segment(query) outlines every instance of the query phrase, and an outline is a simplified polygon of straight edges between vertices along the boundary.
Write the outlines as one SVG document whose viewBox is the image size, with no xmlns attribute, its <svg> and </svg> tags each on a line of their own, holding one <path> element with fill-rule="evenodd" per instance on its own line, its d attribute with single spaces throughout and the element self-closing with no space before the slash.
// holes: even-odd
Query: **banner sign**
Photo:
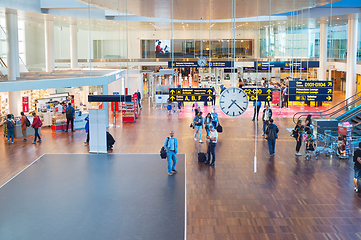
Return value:
<svg viewBox="0 0 361 240">
<path fill-rule="evenodd" d="M 29 112 L 29 98 L 28 96 L 24 96 L 23 98 L 22 96 L 22 102 L 23 112 L 25 113 Z"/>
<path fill-rule="evenodd" d="M 333 93 L 333 81 L 289 81 L 289 101 L 332 101 Z"/>
<path fill-rule="evenodd" d="M 268 88 L 262 88 L 246 87 L 242 87 L 243 90 L 248 96 L 249 101 L 272 101 L 272 89 Z"/>
<path fill-rule="evenodd" d="M 212 67 L 223 68 L 234 67 L 234 62 L 232 61 L 212 61 L 210 62 L 205 59 L 203 59 L 203 61 L 202 66 L 199 65 L 199 61 L 168 61 L 168 66 L 169 68 L 173 67 L 177 67 L 177 68 L 181 67 L 184 68 L 203 67 Z"/>
<path fill-rule="evenodd" d="M 211 101 L 213 100 L 213 90 L 210 88 L 170 88 L 169 90 L 170 96 L 170 100 L 173 101 L 189 102 L 200 101 L 200 102 Z"/>
</svg>

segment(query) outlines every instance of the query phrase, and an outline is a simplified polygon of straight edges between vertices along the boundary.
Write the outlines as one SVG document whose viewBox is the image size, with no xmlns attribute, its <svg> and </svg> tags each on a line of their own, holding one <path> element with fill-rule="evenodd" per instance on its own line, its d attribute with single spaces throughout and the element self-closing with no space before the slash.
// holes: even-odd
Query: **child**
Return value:
<svg viewBox="0 0 361 240">
<path fill-rule="evenodd" d="M 314 135 L 313 135 L 311 130 L 309 128 L 307 131 L 306 146 L 306 150 L 310 151 L 314 151 L 315 149 L 315 145 L 314 141 L 315 141 Z"/>
</svg>

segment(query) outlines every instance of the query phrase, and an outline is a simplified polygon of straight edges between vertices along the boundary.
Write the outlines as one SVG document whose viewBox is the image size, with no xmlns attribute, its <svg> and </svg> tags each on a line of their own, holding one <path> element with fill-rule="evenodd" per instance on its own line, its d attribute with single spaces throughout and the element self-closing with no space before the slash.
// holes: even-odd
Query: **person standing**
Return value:
<svg viewBox="0 0 361 240">
<path fill-rule="evenodd" d="M 141 92 L 140 94 L 139 90 L 138 88 L 136 93 L 137 95 L 139 108 L 142 109 L 141 104 Z"/>
<path fill-rule="evenodd" d="M 34 140 L 32 144 L 35 144 L 36 142 L 37 137 L 39 139 L 38 142 L 39 144 L 42 140 L 40 136 L 38 131 L 41 126 L 42 126 L 42 122 L 40 118 L 39 119 L 39 115 L 38 117 L 35 112 L 32 113 L 33 117 L 33 121 L 32 126 L 34 128 L 35 134 Z"/>
<path fill-rule="evenodd" d="M 270 109 L 269 108 L 267 105 L 263 111 L 263 117 L 262 115 L 263 124 L 263 132 L 262 136 L 266 135 L 265 134 L 266 127 L 268 126 L 269 121 L 272 117 L 272 110 Z"/>
<path fill-rule="evenodd" d="M 273 119 L 270 119 L 269 122 L 269 124 L 266 130 L 267 137 L 269 149 L 270 156 L 273 156 L 275 153 L 275 146 L 276 140 L 278 137 L 277 132 L 278 134 L 279 130 L 278 127 L 274 124 L 273 123 Z"/>
<path fill-rule="evenodd" d="M 284 102 L 283 106 L 286 108 L 288 108 L 288 87 L 285 83 L 285 87 L 283 91 L 283 98 Z"/>
<path fill-rule="evenodd" d="M 215 129 L 216 129 L 218 122 L 218 115 L 215 108 L 213 108 L 212 111 L 211 115 L 212 119 L 212 124 L 214 128 Z"/>
<path fill-rule="evenodd" d="M 71 105 L 71 103 L 69 103 L 67 108 L 66 111 L 66 115 L 67 121 L 66 130 L 64 131 L 68 132 L 69 126 L 69 121 L 71 124 L 71 131 L 74 132 L 74 122 L 75 114 L 75 110 Z"/>
<path fill-rule="evenodd" d="M 258 122 L 259 110 L 260 112 L 261 104 L 262 104 L 261 101 L 255 101 L 253 102 L 254 108 L 254 115 L 252 121 L 255 121 L 256 115 L 257 113 L 257 120 Z"/>
<path fill-rule="evenodd" d="M 28 126 L 27 125 L 28 120 L 24 113 L 25 112 L 21 112 L 21 124 L 22 134 L 24 138 L 23 142 L 24 140 L 24 142 L 27 141 L 27 136 L 26 131 Z"/>
<path fill-rule="evenodd" d="M 13 144 L 14 142 L 15 123 L 13 119 L 12 120 L 12 116 L 13 115 L 9 114 L 8 113 L 6 122 L 7 126 L 7 130 L 8 142 L 9 144 Z M 11 138 L 11 143 L 10 141 Z"/>
<path fill-rule="evenodd" d="M 296 151 L 295 155 L 300 156 L 303 154 L 299 153 L 300 148 L 302 144 L 303 135 L 304 131 L 304 126 L 302 126 L 302 121 L 300 120 L 298 120 L 296 125 L 294 129 L 294 131 L 296 135 L 295 137 L 297 142 L 296 147 Z"/>
<path fill-rule="evenodd" d="M 167 137 L 164 142 L 164 147 L 167 153 L 167 163 L 168 175 L 170 176 L 177 173 L 176 169 L 175 168 L 177 161 L 177 157 L 176 157 L 178 145 L 177 144 L 177 140 L 178 139 L 174 138 L 174 131 L 170 131 L 170 137 Z"/>
<path fill-rule="evenodd" d="M 216 100 L 216 91 L 214 87 L 212 87 L 212 95 L 213 93 L 212 105 L 215 106 Z"/>
<path fill-rule="evenodd" d="M 197 116 L 195 116 L 194 120 L 193 120 L 195 128 L 195 135 L 194 140 L 197 141 L 197 136 L 199 132 L 199 141 L 200 143 L 204 142 L 202 140 L 202 135 L 203 121 L 202 112 L 199 112 Z"/>
<path fill-rule="evenodd" d="M 354 183 L 355 187 L 354 190 L 358 193 L 359 191 L 358 186 L 358 182 L 361 177 L 361 142 L 360 142 L 358 147 L 359 148 L 355 150 L 353 159 L 354 163 Z"/>
<path fill-rule="evenodd" d="M 87 134 L 87 137 L 85 142 L 84 142 L 87 146 L 89 143 L 89 117 L 88 115 L 85 119 L 86 123 L 85 126 L 85 130 Z"/>
<path fill-rule="evenodd" d="M 207 136 L 209 136 L 209 132 L 210 132 L 209 126 L 212 125 L 212 118 L 210 113 L 208 113 L 205 118 L 204 121 L 205 128 L 207 133 Z"/>
<path fill-rule="evenodd" d="M 213 126 L 214 125 L 210 125 L 209 130 L 210 128 L 210 133 L 208 137 L 207 135 L 207 140 L 209 141 L 207 150 L 208 158 L 207 156 L 208 162 L 207 161 L 204 163 L 208 163 L 210 162 L 211 154 L 212 156 L 212 161 L 210 164 L 210 166 L 214 166 L 215 164 L 215 147 L 217 144 L 218 137 L 218 133 Z"/>
</svg>

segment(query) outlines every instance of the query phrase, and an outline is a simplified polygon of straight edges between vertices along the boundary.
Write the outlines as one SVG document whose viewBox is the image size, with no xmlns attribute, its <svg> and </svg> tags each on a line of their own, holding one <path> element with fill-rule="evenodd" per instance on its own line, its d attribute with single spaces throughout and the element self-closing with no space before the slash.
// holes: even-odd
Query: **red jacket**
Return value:
<svg viewBox="0 0 361 240">
<path fill-rule="evenodd" d="M 42 122 L 39 117 L 40 116 L 35 116 L 33 120 L 33 124 L 31 125 L 35 128 L 38 128 L 42 126 Z"/>
</svg>

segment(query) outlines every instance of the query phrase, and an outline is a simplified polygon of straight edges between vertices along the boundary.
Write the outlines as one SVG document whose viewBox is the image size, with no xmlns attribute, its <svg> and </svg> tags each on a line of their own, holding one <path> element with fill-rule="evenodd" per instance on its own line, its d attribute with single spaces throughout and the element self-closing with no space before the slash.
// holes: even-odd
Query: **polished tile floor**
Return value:
<svg viewBox="0 0 361 240">
<path fill-rule="evenodd" d="M 252 122 L 250 118 L 221 118 L 224 132 L 220 134 L 216 150 L 217 160 L 214 168 L 197 163 L 199 144 L 194 142 L 193 131 L 189 127 L 192 117 L 180 117 L 178 113 L 167 115 L 165 109 L 153 109 L 143 104 L 143 109 L 139 119 L 134 123 L 120 123 L 118 128 L 109 128 L 116 140 L 114 153 L 158 153 L 170 130 L 174 130 L 179 142 L 179 152 L 186 153 L 187 158 L 187 239 L 207 240 L 220 239 L 361 239 L 361 198 L 353 190 L 353 160 L 341 160 L 335 157 L 331 158 L 321 155 L 318 160 L 305 161 L 304 157 L 295 157 L 294 150 L 296 144 L 286 129 L 294 126 L 292 119 L 273 116 L 280 130 L 276 146 L 276 155 L 270 159 L 266 141 L 261 137 L 262 122 Z M 82 143 L 85 139 L 85 131 L 79 131 L 72 133 L 53 133 L 48 129 L 43 130 L 43 142 L 39 144 L 23 143 L 19 138 L 14 145 L 6 145 L 3 137 L 1 138 L 0 150 L 1 154 L 0 167 L 1 184 L 7 181 L 26 166 L 44 153 L 86 153 L 89 148 Z M 256 172 L 254 172 L 254 160 L 255 152 L 257 157 Z M 144 164 L 141 168 L 148 168 Z M 167 174 L 165 167 L 163 174 Z"/>
</svg>

